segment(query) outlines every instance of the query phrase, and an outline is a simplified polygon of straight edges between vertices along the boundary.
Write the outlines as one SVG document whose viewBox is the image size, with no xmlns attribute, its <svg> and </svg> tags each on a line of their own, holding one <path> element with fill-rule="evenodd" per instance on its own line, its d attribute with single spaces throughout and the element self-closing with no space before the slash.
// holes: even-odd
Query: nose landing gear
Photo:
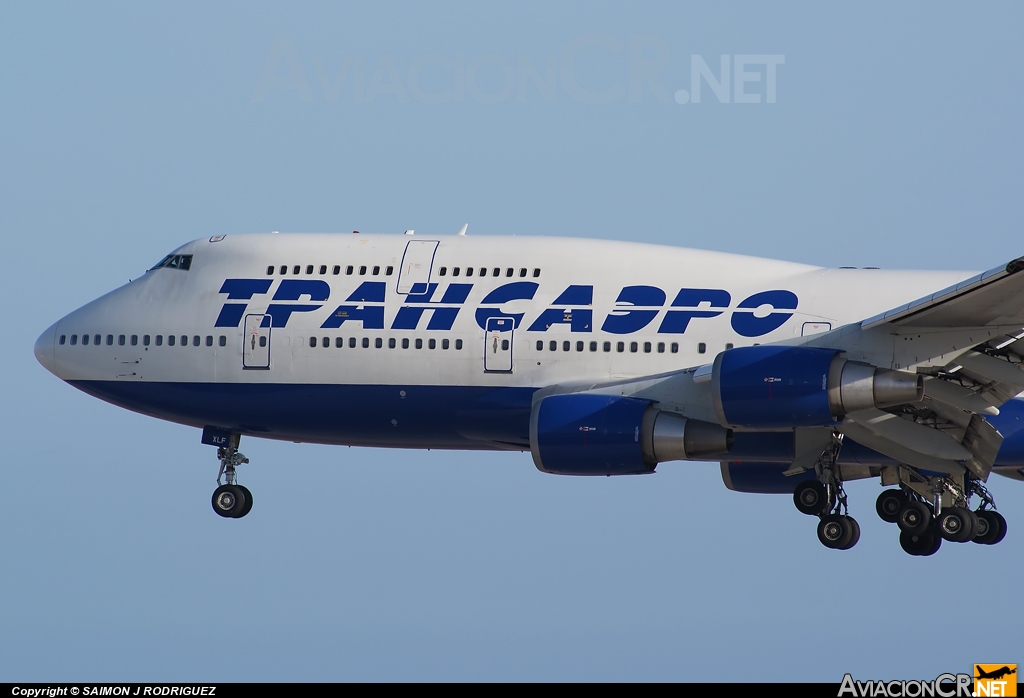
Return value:
<svg viewBox="0 0 1024 698">
<path fill-rule="evenodd" d="M 240 440 L 240 434 L 219 434 L 208 428 L 204 431 L 203 442 L 218 444 L 217 458 L 221 461 L 217 479 L 218 486 L 212 495 L 212 506 L 215 513 L 224 518 L 241 518 L 247 515 L 252 508 L 253 500 L 251 491 L 236 482 L 236 467 L 242 464 L 249 463 L 249 459 L 238 451 Z"/>
</svg>

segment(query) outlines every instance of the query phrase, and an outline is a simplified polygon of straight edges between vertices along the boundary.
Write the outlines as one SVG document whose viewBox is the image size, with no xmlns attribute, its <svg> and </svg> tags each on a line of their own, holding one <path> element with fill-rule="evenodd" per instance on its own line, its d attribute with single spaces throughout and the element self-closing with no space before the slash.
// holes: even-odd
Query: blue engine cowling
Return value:
<svg viewBox="0 0 1024 698">
<path fill-rule="evenodd" d="M 715 411 L 722 426 L 756 429 L 787 429 L 797 427 L 830 425 L 836 423 L 829 397 L 829 371 L 838 352 L 830 349 L 799 347 L 754 346 L 731 349 L 718 354 L 714 363 L 712 377 L 712 391 Z"/>
<path fill-rule="evenodd" d="M 587 394 L 565 394 L 545 397 L 534 406 L 530 428 L 531 451 L 537 468 L 548 473 L 572 475 L 616 475 L 652 473 L 656 464 L 645 459 L 641 437 L 644 415 L 650 405 L 649 401 L 615 396 Z"/>
<path fill-rule="evenodd" d="M 792 494 L 799 483 L 817 478 L 814 469 L 790 476 L 786 476 L 782 473 L 790 467 L 789 463 L 739 462 L 724 461 L 720 464 L 723 481 L 727 488 L 736 492 L 775 494 Z"/>
</svg>

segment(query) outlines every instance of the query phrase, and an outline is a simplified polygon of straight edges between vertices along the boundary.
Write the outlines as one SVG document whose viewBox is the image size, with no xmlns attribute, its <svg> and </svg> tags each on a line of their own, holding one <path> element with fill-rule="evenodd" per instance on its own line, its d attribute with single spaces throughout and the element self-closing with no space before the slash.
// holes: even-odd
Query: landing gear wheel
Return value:
<svg viewBox="0 0 1024 698">
<path fill-rule="evenodd" d="M 917 500 L 908 500 L 901 508 L 898 515 L 896 523 L 903 532 L 916 536 L 920 536 L 928 530 L 933 518 L 929 509 L 925 504 Z"/>
<path fill-rule="evenodd" d="M 237 518 L 246 505 L 246 498 L 244 493 L 238 486 L 227 484 L 218 487 L 215 491 L 212 498 L 212 505 L 215 512 L 219 515 L 226 518 Z"/>
<path fill-rule="evenodd" d="M 979 522 L 979 532 L 973 540 L 978 544 L 993 545 L 1002 540 L 1006 533 L 1007 526 L 1004 517 L 995 511 L 989 510 L 976 512 Z"/>
<path fill-rule="evenodd" d="M 855 530 L 854 524 L 850 524 L 851 518 L 835 514 L 831 514 L 822 518 L 817 527 L 817 534 L 820 542 L 828 548 L 837 549 L 845 549 L 852 547 L 851 542 L 854 536 Z M 859 533 L 859 525 L 855 529 Z"/>
<path fill-rule="evenodd" d="M 828 505 L 828 499 L 825 487 L 819 480 L 810 480 L 801 483 L 797 486 L 794 492 L 794 503 L 798 510 L 807 515 L 819 515 L 825 510 Z"/>
<path fill-rule="evenodd" d="M 974 538 L 975 526 L 969 510 L 961 507 L 949 507 L 941 511 L 936 520 L 938 534 L 946 540 L 953 542 L 965 542 Z"/>
<path fill-rule="evenodd" d="M 247 515 L 252 508 L 253 504 L 252 494 L 245 486 L 237 485 L 235 486 L 242 491 L 245 499 L 245 504 L 240 512 L 234 518 L 241 518 Z"/>
<path fill-rule="evenodd" d="M 844 550 L 848 550 L 854 547 L 859 541 L 861 530 L 858 522 L 852 516 L 844 516 L 845 519 L 851 529 L 851 538 L 846 544 L 839 549 Z"/>
<path fill-rule="evenodd" d="M 930 529 L 919 535 L 901 532 L 899 539 L 900 544 L 904 551 L 911 555 L 918 556 L 929 556 L 934 554 L 940 549 L 942 537 Z"/>
<path fill-rule="evenodd" d="M 882 491 L 876 501 L 876 511 L 879 517 L 884 521 L 888 523 L 896 523 L 898 515 L 900 510 L 907 500 L 905 493 L 901 490 L 897 489 L 891 489 Z"/>
</svg>

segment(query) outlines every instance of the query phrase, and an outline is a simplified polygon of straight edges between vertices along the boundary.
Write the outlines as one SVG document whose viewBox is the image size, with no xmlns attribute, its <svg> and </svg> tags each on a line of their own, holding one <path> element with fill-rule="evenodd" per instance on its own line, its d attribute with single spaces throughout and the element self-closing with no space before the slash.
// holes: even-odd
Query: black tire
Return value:
<svg viewBox="0 0 1024 698">
<path fill-rule="evenodd" d="M 245 499 L 245 503 L 241 511 L 233 518 L 241 518 L 247 515 L 251 511 L 253 504 L 252 494 L 245 486 L 237 485 L 238 489 L 242 491 Z"/>
<path fill-rule="evenodd" d="M 840 549 L 844 550 L 848 550 L 854 547 L 859 542 L 861 531 L 859 524 L 852 516 L 845 516 L 846 520 L 851 528 L 852 532 L 850 540 Z"/>
<path fill-rule="evenodd" d="M 980 521 L 976 512 L 966 509 L 968 515 L 971 527 L 970 533 L 965 542 L 973 540 L 978 534 L 980 530 Z"/>
<path fill-rule="evenodd" d="M 794 503 L 797 509 L 803 513 L 809 515 L 819 515 L 825 511 L 828 505 L 828 499 L 825 487 L 820 481 L 814 480 L 801 482 L 794 491 Z"/>
<path fill-rule="evenodd" d="M 921 548 L 920 541 L 921 537 L 916 535 L 901 531 L 899 538 L 900 545 L 907 554 L 916 556 L 920 555 Z"/>
<path fill-rule="evenodd" d="M 949 507 L 942 510 L 936 519 L 936 528 L 941 537 L 951 542 L 966 542 L 974 537 L 975 527 L 969 511 L 961 507 Z"/>
<path fill-rule="evenodd" d="M 980 535 L 974 539 L 981 544 L 994 545 L 1002 541 L 1006 534 L 1007 530 L 1007 524 L 1005 518 L 997 512 L 992 510 L 977 512 L 979 519 L 984 518 L 989 526 L 985 536 Z"/>
<path fill-rule="evenodd" d="M 852 537 L 854 532 L 853 526 L 849 523 L 848 518 L 837 514 L 831 514 L 822 518 L 817 527 L 817 534 L 820 542 L 828 548 L 841 549 L 848 544 Z"/>
<path fill-rule="evenodd" d="M 240 489 L 233 485 L 221 485 L 215 491 L 212 498 L 212 505 L 215 512 L 219 515 L 226 518 L 235 518 L 245 505 L 245 498 L 244 494 Z"/>
<path fill-rule="evenodd" d="M 940 549 L 942 541 L 942 537 L 934 530 L 930 530 L 920 538 L 921 552 L 919 552 L 919 556 L 930 556 L 935 554 Z"/>
<path fill-rule="evenodd" d="M 901 531 L 914 535 L 920 535 L 929 529 L 933 518 L 929 509 L 924 503 L 917 500 L 908 500 L 901 509 L 896 522 Z"/>
<path fill-rule="evenodd" d="M 882 491 L 876 500 L 876 512 L 881 519 L 888 523 L 896 523 L 899 512 L 902 507 L 907 500 L 905 493 L 901 490 L 897 489 L 891 489 Z"/>
</svg>

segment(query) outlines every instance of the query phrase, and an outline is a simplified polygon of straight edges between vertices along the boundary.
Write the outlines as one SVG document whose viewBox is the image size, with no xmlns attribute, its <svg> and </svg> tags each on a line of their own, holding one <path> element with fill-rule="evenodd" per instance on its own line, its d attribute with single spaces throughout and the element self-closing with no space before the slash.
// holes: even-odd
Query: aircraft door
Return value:
<svg viewBox="0 0 1024 698">
<path fill-rule="evenodd" d="M 512 353 L 514 326 L 514 319 L 509 317 L 492 317 L 487 319 L 485 336 L 484 359 L 484 372 L 498 372 L 511 373 L 513 369 L 513 358 Z"/>
<path fill-rule="evenodd" d="M 434 254 L 438 245 L 438 241 L 423 241 L 408 241 L 403 257 L 398 280 L 397 293 L 407 295 L 421 295 L 427 293 Z"/>
<path fill-rule="evenodd" d="M 270 340 L 272 319 L 270 315 L 251 314 L 245 316 L 243 340 L 243 369 L 261 369 L 265 370 L 270 368 Z"/>
</svg>

